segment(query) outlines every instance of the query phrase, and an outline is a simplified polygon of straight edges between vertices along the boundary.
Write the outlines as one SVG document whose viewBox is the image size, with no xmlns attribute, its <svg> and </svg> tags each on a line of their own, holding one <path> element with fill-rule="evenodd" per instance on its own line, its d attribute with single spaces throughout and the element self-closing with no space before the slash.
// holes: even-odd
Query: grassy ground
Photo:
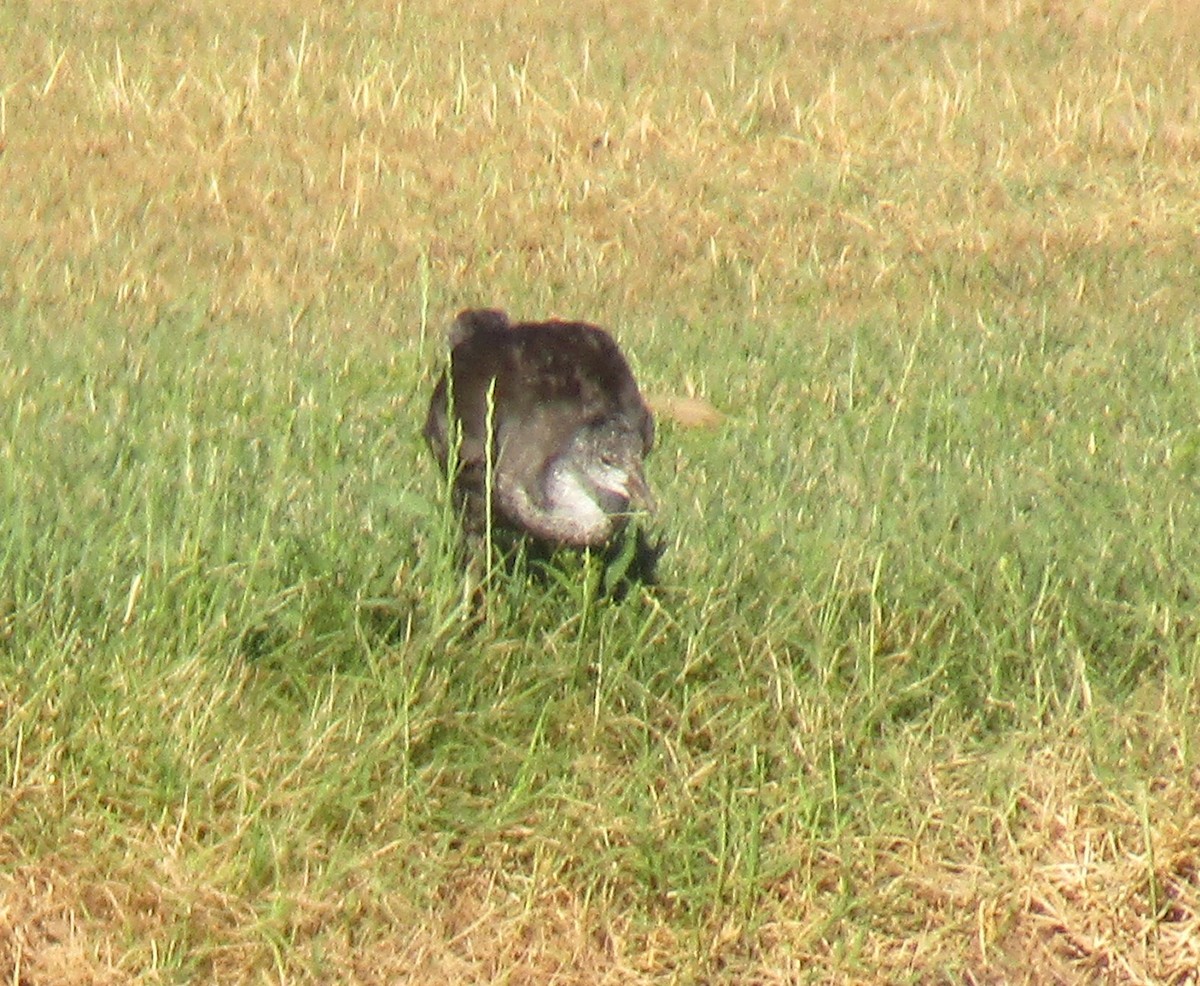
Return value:
<svg viewBox="0 0 1200 986">
<path fill-rule="evenodd" d="M 1200 623 L 1198 303 L 1200 299 L 1200 24 L 1190 3 L 1107 3 L 783 4 L 277 4 L 27 3 L 0 7 L 0 923 L 0 981 L 25 984 L 436 982 L 1192 982 L 1200 962 Z M 613 604 L 591 599 L 586 564 L 566 559 L 542 579 L 501 575 L 482 626 L 468 620 L 440 486 L 417 435 L 449 316 L 468 303 L 595 319 L 615 329 L 648 391 L 703 395 L 727 415 L 715 431 L 664 425 L 650 469 L 668 545 L 660 585 Z"/>
</svg>

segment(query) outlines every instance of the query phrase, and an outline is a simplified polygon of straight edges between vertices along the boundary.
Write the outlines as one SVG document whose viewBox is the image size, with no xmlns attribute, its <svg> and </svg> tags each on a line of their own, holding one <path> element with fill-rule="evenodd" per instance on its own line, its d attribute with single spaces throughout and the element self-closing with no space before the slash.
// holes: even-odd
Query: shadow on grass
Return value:
<svg viewBox="0 0 1200 986">
<path fill-rule="evenodd" d="M 354 587 L 349 580 L 294 563 L 283 574 L 288 587 L 259 597 L 262 601 L 225 635 L 239 658 L 261 669 L 302 673 L 351 672 L 369 667 L 375 655 L 411 645 L 440 652 L 466 641 L 478 642 L 479 629 L 498 620 L 511 631 L 529 630 L 528 622 L 568 620 L 575 607 L 603 603 L 619 604 L 635 591 L 656 586 L 666 539 L 632 525 L 600 553 L 553 548 L 506 533 L 496 536 L 492 571 L 481 579 L 482 548 L 456 545 L 452 557 L 399 559 L 393 571 L 378 571 L 363 585 Z M 435 553 L 445 549 L 436 543 L 428 549 Z"/>
</svg>

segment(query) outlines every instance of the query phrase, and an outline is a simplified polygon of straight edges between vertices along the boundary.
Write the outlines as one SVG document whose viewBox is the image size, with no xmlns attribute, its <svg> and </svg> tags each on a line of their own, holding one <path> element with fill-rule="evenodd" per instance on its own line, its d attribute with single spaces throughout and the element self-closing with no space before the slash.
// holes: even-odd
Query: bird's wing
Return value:
<svg viewBox="0 0 1200 986">
<path fill-rule="evenodd" d="M 425 425 L 425 436 L 440 464 L 446 468 L 457 443 L 457 483 L 482 492 L 489 466 L 494 471 L 502 471 L 508 484 L 539 501 L 545 470 L 581 428 L 615 418 L 642 435 L 646 453 L 653 444 L 653 420 L 620 349 L 605 331 L 585 323 L 545 322 L 511 326 L 505 314 L 495 310 L 470 310 L 460 313 L 450 334 L 455 340 L 450 367 L 436 386 Z M 450 421 L 461 421 L 461 436 L 454 436 Z"/>
</svg>

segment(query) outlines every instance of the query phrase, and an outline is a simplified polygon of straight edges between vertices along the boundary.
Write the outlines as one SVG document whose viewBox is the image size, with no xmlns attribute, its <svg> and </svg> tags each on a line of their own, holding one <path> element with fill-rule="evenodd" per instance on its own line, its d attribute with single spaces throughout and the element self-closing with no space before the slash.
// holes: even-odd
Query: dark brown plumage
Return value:
<svg viewBox="0 0 1200 986">
<path fill-rule="evenodd" d="M 454 487 L 469 532 L 481 533 L 486 525 L 490 481 L 492 523 L 552 545 L 602 546 L 623 529 L 632 507 L 652 510 L 653 501 L 641 466 L 653 443 L 654 423 L 627 363 L 613 339 L 601 328 L 580 322 L 511 323 L 503 311 L 471 309 L 460 313 L 452 327 L 450 365 L 435 387 L 424 428 L 425 437 L 442 469 L 454 469 Z"/>
</svg>

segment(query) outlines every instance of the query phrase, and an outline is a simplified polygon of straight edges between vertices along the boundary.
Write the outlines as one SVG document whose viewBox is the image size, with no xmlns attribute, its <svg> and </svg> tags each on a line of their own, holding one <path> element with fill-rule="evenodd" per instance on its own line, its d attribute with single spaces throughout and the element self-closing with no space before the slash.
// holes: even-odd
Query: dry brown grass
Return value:
<svg viewBox="0 0 1200 986">
<path fill-rule="evenodd" d="M 0 974 L 5 982 L 33 986 L 44 984 L 79 984 L 83 986 L 113 986 L 133 981 L 133 977 L 119 968 L 119 956 L 114 956 L 111 936 L 114 925 L 118 926 L 122 915 L 104 900 L 96 910 L 88 909 L 86 900 L 92 888 L 80 886 L 79 866 L 70 865 L 58 869 L 46 863 L 20 866 L 8 853 L 5 863 L 13 869 L 0 875 Z"/>
<path fill-rule="evenodd" d="M 1047 266 L 1103 245 L 1168 252 L 1189 247 L 1200 211 L 1192 191 L 1200 139 L 1192 58 L 1199 30 L 1191 3 L 905 4 L 848 16 L 840 5 L 759 5 L 739 13 L 696 5 L 670 11 L 639 3 L 587 19 L 565 4 L 476 3 L 470 12 L 375 4 L 311 10 L 252 0 L 234 18 L 208 5 L 36 4 L 6 32 L 3 145 L 6 233 L 0 255 L 5 297 L 68 316 L 92 302 L 118 306 L 129 319 L 153 319 L 163 306 L 203 296 L 221 318 L 277 327 L 308 306 L 344 326 L 360 324 L 363 309 L 413 324 L 423 277 L 446 287 L 454 304 L 492 300 L 497 286 L 536 285 L 550 314 L 618 317 L 649 310 L 667 284 L 678 316 L 701 321 L 720 282 L 751 320 L 788 312 L 797 296 L 822 296 L 828 315 L 905 314 L 928 289 L 931 271 L 951 277 L 993 257 L 1016 312 Z M 1080 294 L 1123 290 L 1103 280 L 1076 285 Z"/>
<path fill-rule="evenodd" d="M 178 868 L 166 844 L 128 859 L 117 872 L 102 877 L 81 844 L 53 859 L 23 864 L 11 843 L 4 847 L 8 872 L 0 878 L 0 981 L 39 986 L 177 981 L 148 942 L 193 941 L 190 977 L 219 982 L 490 983 L 626 983 L 680 981 L 877 983 L 892 982 L 1187 984 L 1196 982 L 1200 956 L 1200 777 L 1170 772 L 1171 738 L 1162 734 L 1131 748 L 1131 756 L 1166 755 L 1142 792 L 1121 796 L 1103 783 L 1073 734 L 1052 746 L 1014 750 L 1006 808 L 976 803 L 978 778 L 996 768 L 982 755 L 960 754 L 929 770 L 923 781 L 924 823 L 909 836 L 847 834 L 836 850 L 796 843 L 796 869 L 778 875 L 752 915 L 687 928 L 665 922 L 654 926 L 631 919 L 618 900 L 579 898 L 501 839 L 478 861 L 446 877 L 425 907 L 376 885 L 370 872 L 334 890 L 295 886 L 278 912 L 209 886 L 203 874 Z M 372 863 L 384 868 L 395 847 Z"/>
</svg>

